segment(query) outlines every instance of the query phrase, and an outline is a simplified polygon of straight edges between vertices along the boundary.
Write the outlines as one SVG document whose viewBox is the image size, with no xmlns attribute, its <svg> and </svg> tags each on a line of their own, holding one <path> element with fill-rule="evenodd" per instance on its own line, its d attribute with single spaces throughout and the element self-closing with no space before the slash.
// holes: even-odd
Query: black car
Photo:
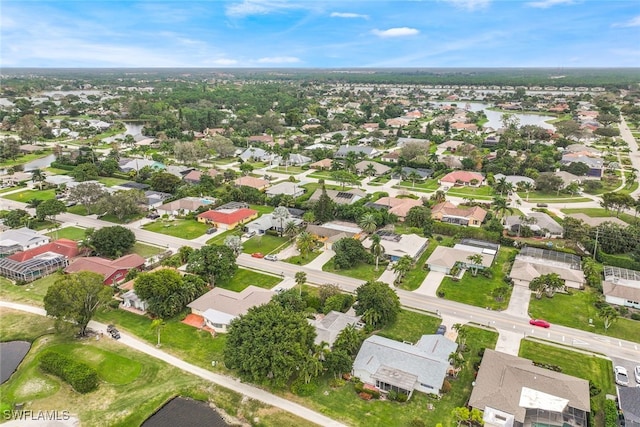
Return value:
<svg viewBox="0 0 640 427">
<path fill-rule="evenodd" d="M 113 325 L 111 324 L 107 326 L 107 333 L 109 333 L 112 337 L 112 338 L 116 339 L 116 340 L 121 338 L 120 334 L 116 327 Z"/>
<path fill-rule="evenodd" d="M 156 213 L 151 213 L 147 215 L 146 218 L 151 219 L 156 219 L 160 217 L 160 215 Z"/>
<path fill-rule="evenodd" d="M 436 333 L 438 335 L 445 335 L 446 331 L 447 331 L 447 327 L 444 325 L 442 324 L 438 326 Z"/>
</svg>

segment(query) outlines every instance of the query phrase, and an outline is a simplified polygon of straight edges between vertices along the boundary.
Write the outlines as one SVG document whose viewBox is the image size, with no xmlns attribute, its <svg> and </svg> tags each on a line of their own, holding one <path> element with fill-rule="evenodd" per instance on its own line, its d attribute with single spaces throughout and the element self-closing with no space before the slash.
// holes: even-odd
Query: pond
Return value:
<svg viewBox="0 0 640 427">
<path fill-rule="evenodd" d="M 228 425 L 220 415 L 205 402 L 190 399 L 181 397 L 176 397 L 167 403 L 155 413 L 142 423 L 142 427 L 172 427 L 176 426 L 185 427 L 193 427 L 205 426 L 214 427 L 226 427 Z"/>
<path fill-rule="evenodd" d="M 6 382 L 16 370 L 21 362 L 29 351 L 31 344 L 25 341 L 11 341 L 7 342 L 0 342 L 0 385 Z"/>
<path fill-rule="evenodd" d="M 502 116 L 506 112 L 488 110 L 492 105 L 486 103 L 458 101 L 460 102 L 437 101 L 436 105 L 447 105 L 456 104 L 459 108 L 463 108 L 475 112 L 483 110 L 489 121 L 483 127 L 490 127 L 494 129 L 498 129 L 502 127 Z M 546 122 L 551 120 L 555 120 L 557 117 L 534 114 L 507 112 L 507 114 L 511 114 L 519 119 L 520 126 L 527 125 L 536 125 L 546 129 L 556 130 L 554 126 Z"/>
</svg>

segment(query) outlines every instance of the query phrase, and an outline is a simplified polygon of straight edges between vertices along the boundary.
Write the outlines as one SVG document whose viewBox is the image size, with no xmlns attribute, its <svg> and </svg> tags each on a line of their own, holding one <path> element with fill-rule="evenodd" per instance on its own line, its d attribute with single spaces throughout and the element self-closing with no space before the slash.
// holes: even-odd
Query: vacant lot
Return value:
<svg viewBox="0 0 640 427">
<path fill-rule="evenodd" d="M 177 237 L 189 240 L 202 236 L 210 226 L 195 220 L 179 219 L 172 221 L 165 221 L 160 219 L 154 222 L 146 224 L 142 227 L 146 230 L 175 237 Z"/>
<path fill-rule="evenodd" d="M 255 235 L 243 243 L 243 252 L 249 254 L 256 253 L 269 254 L 273 252 L 277 252 L 285 247 L 289 243 L 290 239 L 286 237 L 282 237 L 265 234 L 266 235 Z"/>
<path fill-rule="evenodd" d="M 256 271 L 240 268 L 239 268 L 236 273 L 231 279 L 224 281 L 217 281 L 215 286 L 219 287 L 237 292 L 240 292 L 251 285 L 267 289 L 271 289 L 282 280 L 280 277 L 273 276 L 256 272 Z"/>
</svg>

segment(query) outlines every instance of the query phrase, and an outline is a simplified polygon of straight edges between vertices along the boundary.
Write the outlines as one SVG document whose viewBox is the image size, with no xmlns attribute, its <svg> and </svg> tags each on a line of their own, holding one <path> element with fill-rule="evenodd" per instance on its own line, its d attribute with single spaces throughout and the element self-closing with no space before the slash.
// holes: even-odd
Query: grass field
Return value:
<svg viewBox="0 0 640 427">
<path fill-rule="evenodd" d="M 397 341 L 405 341 L 415 343 L 425 334 L 434 334 L 438 326 L 441 322 L 440 318 L 431 316 L 424 313 L 402 309 L 399 314 L 397 319 L 392 325 L 388 325 L 376 334 Z"/>
<path fill-rule="evenodd" d="M 24 164 L 47 156 L 53 151 L 46 147 L 42 147 L 42 151 L 36 153 L 26 154 L 12 160 L 7 160 L 0 162 L 0 168 L 4 168 L 20 164 Z"/>
<path fill-rule="evenodd" d="M 617 212 L 609 210 L 609 212 L 603 208 L 578 208 L 576 209 L 566 208 L 560 210 L 566 214 L 574 214 L 581 213 L 593 218 L 599 218 L 616 217 Z M 623 212 L 619 215 L 619 219 L 629 224 L 633 224 L 639 220 L 632 215 Z"/>
<path fill-rule="evenodd" d="M 85 229 L 71 226 L 72 227 L 68 227 L 62 228 L 57 230 L 46 234 L 51 237 L 55 239 L 56 238 L 60 239 L 63 238 L 72 240 L 77 241 L 83 240 L 85 236 Z"/>
<path fill-rule="evenodd" d="M 239 268 L 235 274 L 231 279 L 224 281 L 216 281 L 216 287 L 219 287 L 237 292 L 240 292 L 251 285 L 266 289 L 271 289 L 283 279 L 277 277 L 242 268 Z"/>
<path fill-rule="evenodd" d="M 308 253 L 305 259 L 301 255 L 297 255 L 283 260 L 285 262 L 297 265 L 305 265 L 309 263 L 319 256 L 322 252 L 318 250 Z"/>
<path fill-rule="evenodd" d="M 255 210 L 261 215 L 267 214 L 273 212 L 275 208 L 271 206 L 261 205 L 250 205 L 249 207 L 254 210 Z"/>
<path fill-rule="evenodd" d="M 289 238 L 276 236 L 266 234 L 264 235 L 255 235 L 243 243 L 243 252 L 250 254 L 259 252 L 266 255 L 283 249 L 289 243 Z"/>
<path fill-rule="evenodd" d="M 133 247 L 131 252 L 139 255 L 144 258 L 148 258 L 159 254 L 165 251 L 166 249 L 151 245 L 145 244 L 140 242 L 136 242 Z"/>
<path fill-rule="evenodd" d="M 144 225 L 143 229 L 157 233 L 168 235 L 174 237 L 178 237 L 190 240 L 202 236 L 210 226 L 192 219 L 179 219 L 172 221 L 158 220 Z"/>
<path fill-rule="evenodd" d="M 239 229 L 234 229 L 232 230 L 227 230 L 215 236 L 207 241 L 206 244 L 213 244 L 220 245 L 224 244 L 224 240 L 229 236 L 235 235 L 240 236 L 242 235 L 242 231 Z"/>
<path fill-rule="evenodd" d="M 41 306 L 43 305 L 43 299 L 48 289 L 62 273 L 55 273 L 24 285 L 16 285 L 12 283 L 7 279 L 3 277 L 0 277 L 0 298 L 10 301 L 24 303 Z"/>
<path fill-rule="evenodd" d="M 107 187 L 111 187 L 122 184 L 126 182 L 130 182 L 128 180 L 112 177 L 99 177 L 97 180 L 101 183 L 105 185 Z"/>
<path fill-rule="evenodd" d="M 587 289 L 583 291 L 571 290 L 569 294 L 556 294 L 552 299 L 544 296 L 540 299 L 532 298 L 529 306 L 529 310 L 533 318 L 542 318 L 552 323 L 623 339 L 640 343 L 640 322 L 624 318 L 618 318 L 605 334 L 603 323 L 599 317 L 593 304 L 597 295 L 594 291 Z M 593 319 L 593 327 L 589 323 L 589 319 Z"/>
<path fill-rule="evenodd" d="M 445 277 L 437 292 L 444 292 L 444 298 L 450 300 L 456 301 L 475 306 L 482 307 L 489 307 L 495 310 L 502 310 L 507 308 L 511 292 L 511 286 L 503 301 L 497 302 L 491 293 L 494 289 L 506 285 L 503 279 L 508 274 L 510 269 L 509 256 L 515 252 L 515 249 L 502 246 L 490 270 L 493 274 L 492 278 L 485 278 L 480 272 L 474 277 L 469 269 L 460 280 L 456 282 L 450 277 Z"/>
<path fill-rule="evenodd" d="M 106 338 L 99 340 L 77 340 L 61 335 L 41 335 L 53 332 L 53 319 L 0 308 L 3 321 L 0 325 L 0 333 L 4 339 L 24 339 L 34 342 L 31 350 L 11 379 L 0 387 L 0 409 L 9 409 L 17 402 L 28 402 L 27 409 L 46 409 L 69 410 L 73 416 L 77 416 L 82 425 L 101 426 L 128 426 L 139 425 L 167 401 L 177 395 L 212 401 L 232 416 L 259 417 L 264 426 L 295 425 L 309 426 L 310 424 L 290 414 L 243 397 L 236 393 L 205 381 L 156 359 L 130 349 L 116 341 Z M 38 367 L 38 354 L 46 348 L 72 355 L 76 359 L 96 368 L 102 381 L 96 391 L 85 394 L 78 394 L 59 378 L 42 373 Z"/>
<path fill-rule="evenodd" d="M 375 271 L 375 265 L 365 263 L 361 262 L 353 268 L 345 269 L 337 269 L 335 265 L 333 258 L 323 265 L 322 270 L 324 271 L 346 276 L 367 281 L 376 281 L 384 271 L 384 266 L 379 267 L 378 271 Z"/>
<path fill-rule="evenodd" d="M 55 198 L 55 190 L 51 189 L 47 189 L 45 190 L 27 190 L 3 196 L 4 198 L 15 201 L 25 203 L 33 199 L 46 200 Z"/>
</svg>

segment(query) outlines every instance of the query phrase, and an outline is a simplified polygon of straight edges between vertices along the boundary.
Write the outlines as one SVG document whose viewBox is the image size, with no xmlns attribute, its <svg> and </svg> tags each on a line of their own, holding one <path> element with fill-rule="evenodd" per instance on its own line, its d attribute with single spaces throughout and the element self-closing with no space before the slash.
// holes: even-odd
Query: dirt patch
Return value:
<svg viewBox="0 0 640 427">
<path fill-rule="evenodd" d="M 40 395 L 54 391 L 56 388 L 56 386 L 50 382 L 42 378 L 33 378 L 24 383 L 16 390 L 15 394 L 16 398 L 24 399 L 25 398 L 36 395 Z"/>
</svg>

